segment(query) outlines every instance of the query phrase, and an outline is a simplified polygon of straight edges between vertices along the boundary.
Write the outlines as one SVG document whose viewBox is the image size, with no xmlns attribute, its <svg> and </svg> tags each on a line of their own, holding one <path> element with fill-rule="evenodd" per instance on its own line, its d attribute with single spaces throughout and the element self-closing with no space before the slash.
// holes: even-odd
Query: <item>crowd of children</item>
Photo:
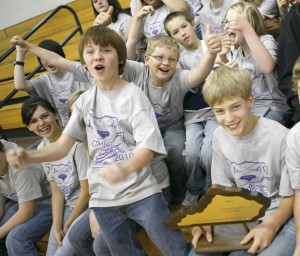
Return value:
<svg viewBox="0 0 300 256">
<path fill-rule="evenodd" d="M 36 244 L 46 232 L 51 230 L 48 245 L 47 255 L 63 256 L 84 255 L 134 256 L 146 254 L 136 234 L 142 227 L 164 256 L 227 255 L 300 256 L 300 220 L 299 216 L 300 166 L 299 125 L 300 115 L 298 94 L 300 86 L 300 28 L 300 2 L 288 7 L 284 1 L 253 1 L 211 0 L 206 2 L 177 0 L 131 0 L 131 16 L 123 10 L 117 0 L 92 0 L 96 21 L 82 34 L 78 47 L 80 62 L 67 60 L 61 46 L 55 41 L 45 40 L 37 46 L 15 35 L 11 41 L 17 48 L 14 75 L 16 89 L 27 91 L 32 97 L 22 105 L 22 119 L 25 126 L 42 138 L 35 150 L 25 150 L 10 142 L 0 140 L 0 255 L 38 255 Z M 241 243 L 253 242 L 249 250 L 209 254 L 197 254 L 194 249 L 202 235 L 211 243 L 214 235 L 210 226 L 192 228 L 192 242 L 187 241 L 180 230 L 170 229 L 166 222 L 170 217 L 169 204 L 195 205 L 213 183 L 229 187 L 239 187 L 258 192 L 271 199 L 271 204 L 258 224 L 250 230 Z M 26 80 L 24 74 L 24 59 L 27 51 L 32 52 L 47 72 L 35 79 Z M 276 17 L 284 13 L 283 27 L 279 43 L 266 31 L 265 20 Z"/>
</svg>

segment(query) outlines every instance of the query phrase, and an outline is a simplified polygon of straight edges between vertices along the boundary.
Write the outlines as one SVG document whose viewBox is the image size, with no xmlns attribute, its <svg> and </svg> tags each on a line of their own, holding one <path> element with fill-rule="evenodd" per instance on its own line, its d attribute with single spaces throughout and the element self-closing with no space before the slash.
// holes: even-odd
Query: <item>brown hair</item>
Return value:
<svg viewBox="0 0 300 256">
<path fill-rule="evenodd" d="M 121 36 L 119 35 L 113 30 L 105 26 L 92 26 L 83 33 L 79 42 L 78 46 L 78 50 L 80 58 L 81 65 L 85 65 L 85 62 L 83 58 L 83 51 L 85 46 L 92 42 L 96 45 L 98 45 L 102 47 L 111 46 L 116 50 L 118 56 L 119 66 L 119 75 L 123 74 L 126 62 L 127 56 L 127 52 L 125 43 Z"/>
</svg>

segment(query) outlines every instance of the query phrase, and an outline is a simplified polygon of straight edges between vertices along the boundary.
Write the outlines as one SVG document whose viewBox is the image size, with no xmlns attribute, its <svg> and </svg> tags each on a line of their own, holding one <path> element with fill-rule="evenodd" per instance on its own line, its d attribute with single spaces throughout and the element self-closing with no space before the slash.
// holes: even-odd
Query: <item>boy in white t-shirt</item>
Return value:
<svg viewBox="0 0 300 256">
<path fill-rule="evenodd" d="M 55 142 L 35 151 L 26 151 L 22 149 L 13 150 L 7 153 L 7 158 L 15 167 L 19 167 L 26 163 L 34 162 L 53 161 L 61 158 L 66 155 L 76 140 L 82 141 L 87 137 L 89 155 L 93 158 L 88 173 L 89 190 L 91 195 L 89 206 L 93 210 L 101 228 L 101 232 L 109 247 L 111 254 L 116 256 L 129 255 L 145 255 L 133 241 L 137 241 L 136 235 L 130 228 L 128 219 L 132 219 L 142 226 L 164 255 L 177 256 L 189 255 L 191 247 L 180 231 L 170 229 L 165 222 L 170 217 L 170 213 L 162 196 L 161 191 L 149 168 L 149 164 L 154 155 L 165 155 L 166 153 L 152 106 L 143 92 L 132 83 L 127 82 L 120 78 L 126 63 L 126 47 L 122 38 L 114 31 L 106 27 L 96 26 L 90 28 L 82 35 L 79 45 L 79 53 L 81 62 L 88 70 L 96 84 L 80 96 L 76 102 L 70 119 L 60 138 Z M 14 44 L 22 43 L 15 37 Z"/>
</svg>

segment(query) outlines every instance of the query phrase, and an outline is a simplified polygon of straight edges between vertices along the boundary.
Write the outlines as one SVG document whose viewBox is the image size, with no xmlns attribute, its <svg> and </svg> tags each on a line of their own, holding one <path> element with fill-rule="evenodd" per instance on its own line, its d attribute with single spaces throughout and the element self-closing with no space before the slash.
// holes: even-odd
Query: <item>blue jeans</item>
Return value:
<svg viewBox="0 0 300 256">
<path fill-rule="evenodd" d="M 56 256 L 66 256 L 64 255 L 71 256 L 75 256 L 77 255 L 69 240 L 68 235 L 69 237 L 69 230 L 67 233 L 65 237 L 63 238 L 62 245 L 61 247 L 58 247 L 55 241 L 54 232 L 52 226 L 48 242 L 47 253 L 46 255 L 49 256 L 55 255 Z M 65 224 L 72 212 L 73 208 L 68 206 L 65 206 L 63 224 Z M 75 220 L 69 229 L 70 230 L 72 226 L 76 220 Z M 82 215 L 84 214 L 82 213 L 78 218 Z"/>
<path fill-rule="evenodd" d="M 36 242 L 40 240 L 50 229 L 52 222 L 52 213 L 50 204 L 46 204 L 36 203 L 35 208 L 35 212 L 33 216 L 25 222 L 17 226 L 9 232 L 6 238 L 6 246 L 8 255 L 25 255 L 38 256 L 39 254 L 38 250 L 36 247 Z M 10 207 L 6 212 L 0 223 L 0 227 L 5 223 L 18 211 L 19 206 L 18 202 Z M 0 254 L 5 256 L 5 252 L 2 254 L 2 250 Z"/>
<path fill-rule="evenodd" d="M 89 211 L 86 212 L 76 219 L 76 220 L 70 228 L 68 234 L 69 240 L 73 248 L 74 248 L 78 255 L 94 256 L 96 254 L 93 252 L 97 252 L 97 255 L 106 256 L 111 256 L 108 245 L 104 239 L 102 234 L 98 235 L 95 239 L 92 236 L 90 228 L 89 215 Z M 169 205 L 171 198 L 169 187 L 161 190 L 166 204 Z M 134 222 L 130 221 L 131 228 L 136 232 L 141 228 Z M 137 240 L 137 245 L 142 251 L 142 247 Z"/>
<path fill-rule="evenodd" d="M 197 195 L 205 194 L 206 190 L 211 186 L 211 172 L 212 150 L 212 143 L 213 133 L 219 125 L 215 118 L 211 120 L 204 121 L 197 123 L 193 123 L 186 126 L 186 136 L 185 149 L 183 152 L 183 157 L 185 161 L 186 167 L 187 182 L 186 183 L 187 190 L 192 194 Z"/>
<path fill-rule="evenodd" d="M 272 255 L 277 256 L 292 256 L 295 248 L 296 242 L 296 229 L 295 225 L 294 218 L 291 218 L 283 225 L 276 235 L 270 246 L 261 252 L 257 254 L 250 254 L 245 251 L 241 251 L 233 252 L 228 255 L 232 256 L 249 256 L 247 255 L 270 256 Z"/>
<path fill-rule="evenodd" d="M 182 156 L 182 153 L 184 149 L 185 135 L 185 129 L 184 125 L 183 120 L 179 120 L 179 121 L 172 125 L 167 128 L 166 130 L 162 131 L 162 135 L 164 143 L 167 153 L 167 157 L 165 158 L 168 168 L 170 176 L 170 188 L 172 196 L 172 204 L 181 204 L 185 197 L 186 191 L 186 180 L 185 167 Z"/>
<path fill-rule="evenodd" d="M 109 207 L 93 208 L 96 217 L 100 225 L 103 236 L 109 247 L 110 252 L 114 256 L 124 256 L 147 255 L 135 244 L 138 239 L 135 233 L 132 229 L 128 219 L 134 220 L 136 222 L 145 229 L 150 238 L 160 250 L 164 256 L 183 256 L 188 255 L 191 249 L 191 244 L 188 243 L 180 230 L 173 230 L 169 228 L 165 222 L 169 219 L 171 215 L 168 209 L 161 193 L 157 193 L 137 202 L 127 205 L 115 207 Z"/>
<path fill-rule="evenodd" d="M 290 113 L 286 113 L 274 110 L 271 110 L 270 107 L 260 107 L 256 106 L 252 108 L 252 112 L 253 114 L 258 116 L 262 116 L 269 119 L 276 121 L 287 127 L 290 127 L 292 122 L 292 116 Z"/>
</svg>

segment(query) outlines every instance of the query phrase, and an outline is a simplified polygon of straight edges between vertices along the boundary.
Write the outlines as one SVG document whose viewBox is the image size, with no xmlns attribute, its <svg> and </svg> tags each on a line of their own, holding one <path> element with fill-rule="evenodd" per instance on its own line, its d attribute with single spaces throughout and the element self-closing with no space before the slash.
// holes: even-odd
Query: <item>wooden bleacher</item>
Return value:
<svg viewBox="0 0 300 256">
<path fill-rule="evenodd" d="M 70 32 L 74 30 L 76 24 L 72 14 L 64 9 L 57 13 L 44 25 L 34 34 L 27 40 L 35 44 L 36 44 L 45 39 L 52 39 L 59 42 L 62 42 Z M 23 36 L 27 33 L 44 18 L 51 12 L 47 12 L 23 22 L 0 31 L 0 56 L 6 52 L 11 47 L 10 40 L 15 35 Z M 13 62 L 15 59 L 15 52 L 14 52 L 4 60 L 0 65 L 0 102 L 14 89 L 13 80 Z M 20 113 L 20 109 L 21 103 L 8 105 L 0 109 L 0 124 L 4 131 L 24 127 L 21 120 Z M 68 4 L 76 13 L 82 26 L 83 31 L 92 25 L 94 20 L 94 13 L 90 0 L 77 0 Z M 78 60 L 77 44 L 81 35 L 78 33 L 63 47 L 67 58 L 71 60 Z M 34 70 L 34 69 L 38 64 L 37 58 L 30 53 L 27 53 L 25 60 L 25 73 L 27 74 Z M 129 8 L 130 0 L 123 0 L 119 1 L 124 9 Z M 28 96 L 26 92 L 19 92 L 14 95 L 13 99 L 22 98 L 20 97 Z"/>
</svg>

